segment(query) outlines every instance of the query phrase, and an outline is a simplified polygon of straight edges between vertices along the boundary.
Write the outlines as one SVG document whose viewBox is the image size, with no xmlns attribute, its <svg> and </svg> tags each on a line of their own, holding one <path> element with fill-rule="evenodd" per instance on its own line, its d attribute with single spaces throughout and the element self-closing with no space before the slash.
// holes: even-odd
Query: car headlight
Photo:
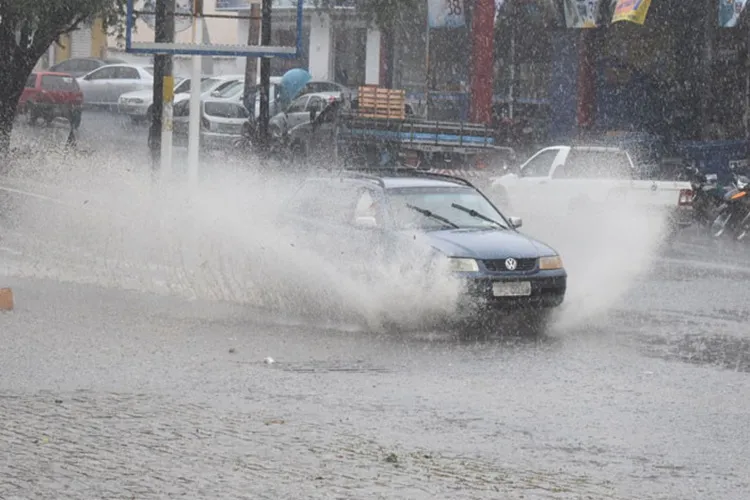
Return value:
<svg viewBox="0 0 750 500">
<path fill-rule="evenodd" d="M 556 256 L 551 256 L 541 257 L 539 260 L 539 270 L 553 270 L 562 269 L 563 265 L 562 260 L 560 256 L 554 255 Z"/>
<path fill-rule="evenodd" d="M 450 271 L 455 272 L 477 272 L 479 269 L 476 259 L 466 258 L 448 258 L 449 267 Z"/>
</svg>

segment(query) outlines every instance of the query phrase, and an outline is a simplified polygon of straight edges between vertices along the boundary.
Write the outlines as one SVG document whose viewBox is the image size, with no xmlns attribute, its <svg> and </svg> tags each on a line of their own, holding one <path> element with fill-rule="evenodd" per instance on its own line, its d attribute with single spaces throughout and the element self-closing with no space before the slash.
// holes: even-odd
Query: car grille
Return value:
<svg viewBox="0 0 750 500">
<path fill-rule="evenodd" d="M 532 271 L 536 266 L 537 258 L 522 258 L 520 259 L 516 259 L 516 268 L 512 271 L 514 272 Z M 497 259 L 493 260 L 484 260 L 483 262 L 488 271 L 495 272 L 509 272 L 505 264 L 507 259 Z"/>
</svg>

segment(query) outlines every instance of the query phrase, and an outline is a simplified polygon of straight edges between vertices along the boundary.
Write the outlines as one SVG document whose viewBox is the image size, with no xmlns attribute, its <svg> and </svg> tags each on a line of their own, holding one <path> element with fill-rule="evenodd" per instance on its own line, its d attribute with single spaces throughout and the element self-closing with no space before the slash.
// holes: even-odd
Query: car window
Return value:
<svg viewBox="0 0 750 500">
<path fill-rule="evenodd" d="M 631 178 L 631 166 L 625 151 L 600 151 L 584 150 L 573 148 L 567 157 L 565 165 L 558 168 L 555 173 L 555 177 L 563 178 L 604 179 L 626 179 Z"/>
<path fill-rule="evenodd" d="M 78 68 L 76 68 L 73 60 L 67 60 L 59 63 L 55 65 L 50 68 L 51 71 L 56 71 L 63 72 L 74 71 Z"/>
<path fill-rule="evenodd" d="M 383 227 L 383 208 L 381 205 L 381 201 L 377 194 L 370 190 L 365 188 L 358 191 L 358 198 L 355 204 L 353 218 L 351 222 L 356 226 L 361 226 L 363 219 L 372 219 L 376 227 Z"/>
<path fill-rule="evenodd" d="M 289 106 L 286 111 L 288 113 L 293 113 L 304 112 L 306 104 L 310 96 L 304 96 L 298 98 L 292 102 Z"/>
<path fill-rule="evenodd" d="M 115 78 L 115 73 L 116 67 L 103 67 L 89 74 L 89 80 L 97 80 L 110 79 Z"/>
<path fill-rule="evenodd" d="M 297 216 L 316 221 L 323 220 L 330 223 L 352 225 L 354 209 L 357 201 L 358 192 L 351 185 L 323 179 L 324 180 L 309 180 L 297 191 L 288 204 L 288 210 Z"/>
<path fill-rule="evenodd" d="M 130 67 L 122 66 L 116 68 L 115 78 L 120 79 L 139 79 L 141 78 L 140 74 L 136 68 Z"/>
<path fill-rule="evenodd" d="M 221 80 L 214 78 L 207 78 L 203 80 L 202 81 L 200 87 L 200 92 L 203 93 L 208 91 L 216 85 Z"/>
<path fill-rule="evenodd" d="M 341 90 L 339 86 L 334 83 L 330 82 L 309 82 L 305 87 L 305 93 L 333 92 L 337 92 Z"/>
<path fill-rule="evenodd" d="M 247 110 L 241 105 L 231 102 L 206 102 L 204 106 L 204 112 L 206 115 L 224 118 L 247 118 L 249 115 Z"/>
<path fill-rule="evenodd" d="M 556 157 L 560 151 L 556 149 L 541 152 L 531 159 L 522 170 L 522 177 L 545 177 L 549 176 L 550 170 Z"/>
<path fill-rule="evenodd" d="M 46 90 L 65 91 L 77 91 L 78 87 L 74 78 L 66 76 L 54 75 L 43 75 L 41 85 L 42 89 Z"/>
<path fill-rule="evenodd" d="M 154 72 L 154 67 L 151 65 L 147 66 L 144 66 L 143 69 L 146 72 L 152 76 L 153 76 Z"/>
<path fill-rule="evenodd" d="M 27 79 L 25 87 L 28 88 L 35 88 L 36 86 L 37 75 L 36 73 L 32 73 Z"/>
<path fill-rule="evenodd" d="M 506 223 L 496 209 L 479 193 L 474 189 L 462 187 L 427 187 L 423 188 L 406 188 L 392 189 L 388 190 L 389 208 L 397 228 L 404 229 L 414 229 L 433 230 L 444 229 L 451 226 L 432 217 L 426 216 L 408 205 L 426 210 L 448 220 L 460 228 L 496 228 L 497 225 L 477 217 L 473 217 L 468 213 L 451 206 L 456 204 L 477 212 L 496 221 L 503 227 L 507 228 Z"/>
<path fill-rule="evenodd" d="M 229 98 L 234 96 L 240 92 L 244 90 L 244 82 L 234 80 L 227 85 L 220 89 L 218 89 L 213 93 L 216 97 L 223 98 Z"/>
<path fill-rule="evenodd" d="M 177 79 L 174 89 L 174 94 L 189 92 L 190 90 L 190 79 L 183 78 L 181 79 Z"/>
<path fill-rule="evenodd" d="M 317 112 L 322 111 L 325 105 L 325 101 L 321 98 L 316 96 L 314 96 L 309 99 L 306 108 L 307 112 L 315 110 Z"/>
</svg>

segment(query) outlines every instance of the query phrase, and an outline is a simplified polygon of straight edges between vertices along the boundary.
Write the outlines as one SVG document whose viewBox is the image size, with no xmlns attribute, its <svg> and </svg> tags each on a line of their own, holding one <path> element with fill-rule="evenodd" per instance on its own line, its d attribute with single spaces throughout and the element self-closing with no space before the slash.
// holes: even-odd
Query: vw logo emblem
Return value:
<svg viewBox="0 0 750 500">
<path fill-rule="evenodd" d="M 507 270 L 512 271 L 516 269 L 517 265 L 517 261 L 513 258 L 509 258 L 505 260 L 505 266 Z"/>
</svg>

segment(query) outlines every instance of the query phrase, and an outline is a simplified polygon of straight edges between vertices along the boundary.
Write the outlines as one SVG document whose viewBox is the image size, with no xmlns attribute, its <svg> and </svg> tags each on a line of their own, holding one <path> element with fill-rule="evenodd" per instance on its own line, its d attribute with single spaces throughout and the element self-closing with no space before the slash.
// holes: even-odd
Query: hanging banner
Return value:
<svg viewBox="0 0 750 500">
<path fill-rule="evenodd" d="M 456 28 L 465 26 L 465 17 L 464 0 L 428 0 L 428 23 L 430 28 Z"/>
<path fill-rule="evenodd" d="M 746 6 L 747 0 L 719 0 L 719 10 L 718 21 L 720 27 L 728 28 L 735 27 L 739 20 L 740 15 Z"/>
<path fill-rule="evenodd" d="M 567 28 L 593 28 L 597 27 L 597 22 L 599 15 L 599 9 L 601 4 L 601 0 L 564 0 L 564 10 Z"/>
<path fill-rule="evenodd" d="M 644 24 L 647 13 L 650 6 L 651 0 L 617 0 L 612 20 L 612 23 L 622 21 L 626 21 L 641 25 Z"/>
</svg>

